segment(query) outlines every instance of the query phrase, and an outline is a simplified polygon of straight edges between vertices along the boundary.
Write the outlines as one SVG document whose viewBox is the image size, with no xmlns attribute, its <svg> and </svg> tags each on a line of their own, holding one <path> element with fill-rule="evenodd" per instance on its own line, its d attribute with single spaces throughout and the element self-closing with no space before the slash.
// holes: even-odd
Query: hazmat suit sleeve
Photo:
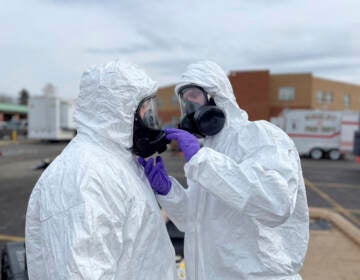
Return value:
<svg viewBox="0 0 360 280">
<path fill-rule="evenodd" d="M 295 148 L 291 148 L 279 147 L 275 145 L 267 144 L 246 156 L 243 161 L 237 162 L 231 158 L 210 148 L 202 148 L 185 166 L 186 177 L 196 182 L 207 191 L 211 193 L 235 209 L 255 219 L 262 224 L 272 227 L 282 224 L 288 218 L 295 208 L 296 198 L 299 180 L 299 168 L 298 155 Z"/>
<path fill-rule="evenodd" d="M 161 206 L 169 217 L 175 224 L 179 230 L 184 232 L 186 231 L 186 227 L 188 220 L 188 214 L 189 194 L 188 190 L 184 189 L 182 185 L 174 178 L 170 176 L 172 184 L 171 188 L 169 192 L 166 196 L 161 195 L 157 195 L 157 199 Z"/>
</svg>

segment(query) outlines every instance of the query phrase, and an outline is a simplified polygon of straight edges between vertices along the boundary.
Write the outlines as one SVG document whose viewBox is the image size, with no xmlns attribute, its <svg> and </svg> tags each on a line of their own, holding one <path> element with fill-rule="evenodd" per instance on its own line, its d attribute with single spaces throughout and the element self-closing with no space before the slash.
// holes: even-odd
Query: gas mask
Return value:
<svg viewBox="0 0 360 280">
<path fill-rule="evenodd" d="M 135 113 L 134 121 L 133 142 L 132 152 L 136 155 L 145 158 L 150 156 L 157 152 L 158 153 L 163 153 L 167 148 L 167 144 L 171 142 L 166 139 L 165 131 L 161 130 L 157 113 L 155 96 L 150 96 L 152 97 L 145 98 L 139 105 Z"/>
<path fill-rule="evenodd" d="M 179 124 L 179 128 L 187 131 L 195 135 L 200 138 L 214 135 L 221 131 L 225 123 L 225 113 L 218 107 L 216 105 L 213 98 L 209 98 L 208 94 L 200 87 L 195 85 L 188 85 L 179 89 L 178 96 L 179 94 L 182 117 Z"/>
</svg>

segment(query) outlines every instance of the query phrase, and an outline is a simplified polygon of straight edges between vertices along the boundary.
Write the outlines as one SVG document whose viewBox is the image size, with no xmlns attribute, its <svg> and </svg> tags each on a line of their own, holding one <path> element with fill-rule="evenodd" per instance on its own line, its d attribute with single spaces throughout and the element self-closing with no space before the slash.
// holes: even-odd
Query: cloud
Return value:
<svg viewBox="0 0 360 280">
<path fill-rule="evenodd" d="M 83 70 L 91 65 L 101 63 L 114 59 L 122 59 L 139 64 L 155 79 L 164 84 L 175 82 L 188 64 L 201 59 L 215 60 L 227 70 L 234 70 L 268 68 L 273 72 L 301 71 L 351 82 L 359 82 L 359 63 L 360 39 L 358 32 L 360 25 L 358 14 L 360 3 L 356 0 L 340 2 L 333 0 L 312 1 L 308 0 L 275 1 L 255 0 L 174 1 L 170 2 L 165 0 L 154 1 L 126 0 L 122 1 L 68 0 L 15 0 L 4 3 L 0 12 L 0 60 L 2 64 L 0 71 L 1 78 L 0 91 L 15 95 L 24 87 L 32 93 L 39 93 L 46 82 L 51 82 L 58 88 L 59 94 L 70 97 L 77 96 L 79 78 Z"/>
<path fill-rule="evenodd" d="M 88 52 L 92 54 L 129 54 L 133 53 L 144 52 L 154 50 L 154 47 L 150 46 L 146 44 L 135 44 L 130 47 L 106 48 L 88 48 L 87 51 Z"/>
</svg>

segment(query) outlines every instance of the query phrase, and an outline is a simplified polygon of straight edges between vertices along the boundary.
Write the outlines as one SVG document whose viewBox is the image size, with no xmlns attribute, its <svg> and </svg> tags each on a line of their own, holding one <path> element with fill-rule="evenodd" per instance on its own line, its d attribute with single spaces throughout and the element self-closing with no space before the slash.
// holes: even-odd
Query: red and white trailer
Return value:
<svg viewBox="0 0 360 280">
<path fill-rule="evenodd" d="M 347 111 L 332 111 L 296 109 L 292 110 L 284 110 L 280 116 L 269 120 L 280 127 L 291 137 L 295 144 L 300 155 L 307 155 L 314 159 L 319 159 L 327 156 L 333 160 L 340 159 L 344 153 L 352 152 L 353 148 L 354 134 L 359 127 L 359 112 Z"/>
</svg>

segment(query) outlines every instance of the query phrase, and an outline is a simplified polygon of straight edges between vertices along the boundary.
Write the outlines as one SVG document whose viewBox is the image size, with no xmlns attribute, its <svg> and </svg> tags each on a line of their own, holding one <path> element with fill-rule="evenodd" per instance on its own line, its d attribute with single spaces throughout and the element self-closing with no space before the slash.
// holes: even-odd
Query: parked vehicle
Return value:
<svg viewBox="0 0 360 280">
<path fill-rule="evenodd" d="M 27 133 L 28 125 L 27 120 L 20 120 L 14 119 L 7 122 L 7 130 L 11 132 L 10 133 L 13 131 L 16 131 L 18 135 L 27 135 Z"/>
<path fill-rule="evenodd" d="M 304 155 L 309 156 L 314 159 L 319 159 L 324 157 L 328 157 L 333 160 L 337 160 L 341 158 L 343 154 L 352 152 L 353 148 L 354 134 L 359 127 L 359 112 L 347 111 L 327 111 L 294 109 L 296 110 L 285 110 L 279 117 L 271 118 L 270 121 L 283 129 L 293 140 L 298 150 L 300 155 Z"/>
<path fill-rule="evenodd" d="M 355 133 L 360 127 L 360 119 L 359 112 L 348 111 L 344 111 L 343 113 L 341 126 L 340 143 L 340 150 L 347 153 L 352 153 L 354 148 L 354 141 Z"/>
<path fill-rule="evenodd" d="M 353 153 L 357 158 L 357 162 L 360 163 L 360 130 L 357 130 L 355 133 L 353 149 Z"/>
<path fill-rule="evenodd" d="M 64 100 L 58 97 L 50 96 L 35 96 L 29 98 L 28 127 L 28 139 L 53 140 L 70 140 L 75 135 L 75 128 L 72 120 L 73 102 Z"/>
</svg>

